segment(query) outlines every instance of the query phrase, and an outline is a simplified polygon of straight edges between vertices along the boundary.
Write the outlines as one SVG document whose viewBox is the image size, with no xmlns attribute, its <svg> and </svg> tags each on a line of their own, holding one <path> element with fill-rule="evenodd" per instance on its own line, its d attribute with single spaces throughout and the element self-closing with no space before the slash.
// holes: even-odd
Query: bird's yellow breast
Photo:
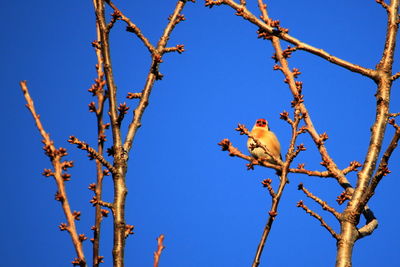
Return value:
<svg viewBox="0 0 400 267">
<path fill-rule="evenodd" d="M 269 151 L 276 157 L 280 158 L 280 144 L 277 138 L 274 133 L 265 128 L 257 127 L 255 127 L 251 132 L 252 135 L 259 140 L 262 144 L 266 146 Z"/>
</svg>

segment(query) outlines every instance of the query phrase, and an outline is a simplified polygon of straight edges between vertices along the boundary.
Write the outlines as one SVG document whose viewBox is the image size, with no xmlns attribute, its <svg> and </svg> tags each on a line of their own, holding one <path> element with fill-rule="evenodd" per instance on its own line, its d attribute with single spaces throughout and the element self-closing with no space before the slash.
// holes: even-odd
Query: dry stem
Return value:
<svg viewBox="0 0 400 267">
<path fill-rule="evenodd" d="M 340 236 L 325 222 L 321 216 L 314 212 L 306 206 L 303 202 L 304 201 L 299 201 L 297 204 L 297 206 L 302 208 L 305 212 L 309 214 L 313 217 L 320 221 L 321 225 L 322 226 L 337 240 L 339 240 Z"/>
<path fill-rule="evenodd" d="M 43 138 L 44 148 L 53 166 L 54 170 L 51 174 L 55 179 L 58 191 L 57 190 L 56 199 L 60 201 L 66 218 L 68 223 L 63 226 L 62 230 L 67 230 L 71 237 L 72 242 L 78 257 L 72 262 L 82 267 L 87 267 L 82 245 L 83 239 L 80 238 L 77 232 L 75 222 L 76 216 L 76 212 L 72 212 L 69 203 L 62 173 L 66 165 L 61 159 L 66 153 L 65 148 L 61 153 L 61 149 L 57 150 L 54 145 L 54 144 L 49 135 L 45 130 L 40 120 L 40 116 L 36 112 L 33 101 L 29 93 L 26 81 L 21 81 L 20 85 L 27 103 L 26 105 L 35 120 L 36 126 Z M 67 165 L 72 167 L 72 162 Z"/>
<path fill-rule="evenodd" d="M 164 237 L 165 236 L 161 234 L 157 239 L 157 249 L 154 253 L 154 267 L 158 267 L 160 257 L 163 249 L 165 248 L 163 244 Z"/>
<path fill-rule="evenodd" d="M 341 218 L 341 214 L 334 209 L 334 208 L 330 206 L 324 201 L 313 194 L 308 190 L 304 187 L 302 183 L 301 182 L 298 186 L 298 189 L 303 191 L 306 195 L 308 197 L 312 199 L 319 204 L 323 209 L 328 211 L 333 214 L 336 218 L 336 219 L 340 220 Z"/>
<path fill-rule="evenodd" d="M 375 70 L 366 68 L 352 63 L 332 55 L 322 49 L 317 48 L 310 45 L 294 37 L 283 31 L 277 31 L 276 28 L 269 25 L 264 21 L 253 14 L 243 5 L 239 4 L 232 0 L 223 0 L 217 1 L 209 0 L 205 0 L 207 6 L 226 4 L 236 10 L 238 12 L 236 14 L 241 16 L 245 19 L 259 27 L 262 31 L 266 32 L 270 35 L 279 37 L 279 38 L 288 42 L 296 46 L 298 50 L 303 50 L 320 57 L 332 63 L 345 68 L 349 70 L 366 76 L 371 78 L 375 78 L 377 74 Z"/>
<path fill-rule="evenodd" d="M 96 95 L 98 104 L 98 108 L 96 112 L 97 126 L 97 134 L 98 142 L 97 151 L 100 156 L 103 157 L 104 144 L 105 140 L 105 126 L 103 122 L 103 114 L 106 97 L 106 94 L 104 90 L 104 85 L 105 85 L 103 68 L 104 66 L 102 55 L 100 41 L 101 43 L 100 28 L 98 23 L 96 20 L 96 34 L 97 36 L 95 49 L 97 60 L 96 68 L 97 72 L 97 76 L 95 90 L 92 94 Z M 101 210 L 101 206 L 96 205 L 95 210 L 95 220 L 93 230 L 93 253 L 92 257 L 93 261 L 93 267 L 98 267 L 103 261 L 104 256 L 100 256 L 100 247 L 101 227 L 101 223 L 103 218 Z M 102 163 L 100 159 L 96 159 L 96 175 L 97 173 L 96 184 L 94 190 L 96 199 L 102 199 L 102 193 L 104 173 L 103 168 L 104 162 Z M 92 3 L 96 4 L 95 1 Z"/>
<path fill-rule="evenodd" d="M 126 182 L 125 183 L 128 157 L 136 133 L 141 124 L 141 118 L 149 102 L 149 97 L 155 81 L 161 79 L 162 75 L 159 71 L 159 65 L 162 61 L 162 57 L 165 52 L 171 52 L 171 49 L 165 49 L 168 40 L 172 31 L 177 24 L 185 18 L 180 13 L 185 5 L 186 1 L 178 1 L 174 11 L 156 47 L 152 45 L 135 24 L 129 19 L 109 0 L 94 0 L 94 6 L 96 14 L 96 18 L 100 39 L 101 57 L 103 61 L 107 87 L 108 88 L 109 110 L 111 124 L 113 143 L 113 151 L 114 163 L 112 171 L 114 184 L 114 200 L 112 204 L 113 209 L 114 227 L 114 238 L 113 257 L 114 267 L 124 267 L 124 253 L 126 233 L 125 210 L 125 202 L 127 193 Z M 148 49 L 152 56 L 152 60 L 149 73 L 146 80 L 144 88 L 141 93 L 133 94 L 128 95 L 128 98 L 140 98 L 139 103 L 135 109 L 133 119 L 128 128 L 128 132 L 123 143 L 122 140 L 120 127 L 125 114 L 128 109 L 124 103 L 117 108 L 117 88 L 115 84 L 114 79 L 111 62 L 109 39 L 109 33 L 113 26 L 117 20 L 122 20 L 128 24 L 127 30 L 134 33 L 144 44 Z M 111 22 L 107 25 L 104 12 L 104 1 L 114 10 Z M 177 46 L 175 51 L 179 52 L 183 52 L 183 46 Z"/>
</svg>

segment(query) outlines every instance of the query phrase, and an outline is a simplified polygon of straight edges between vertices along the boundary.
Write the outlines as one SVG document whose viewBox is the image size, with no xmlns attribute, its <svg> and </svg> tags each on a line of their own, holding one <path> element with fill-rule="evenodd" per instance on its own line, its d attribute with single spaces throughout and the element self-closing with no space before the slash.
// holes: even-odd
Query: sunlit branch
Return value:
<svg viewBox="0 0 400 267">
<path fill-rule="evenodd" d="M 308 190 L 304 187 L 302 183 L 301 182 L 298 186 L 298 190 L 302 190 L 306 196 L 312 199 L 319 204 L 322 208 L 323 209 L 328 211 L 334 215 L 339 221 L 340 219 L 340 213 L 335 210 L 335 209 L 331 207 L 324 201 L 319 198 L 313 194 Z"/>
<path fill-rule="evenodd" d="M 115 173 L 117 171 L 116 170 L 111 163 L 110 163 L 99 153 L 93 148 L 91 147 L 86 143 L 73 136 L 70 136 L 68 141 L 69 143 L 77 145 L 77 146 L 79 149 L 87 151 L 92 157 L 96 159 L 104 166 L 109 169 L 111 173 Z"/>
<path fill-rule="evenodd" d="M 321 216 L 310 209 L 302 202 L 304 201 L 300 201 L 297 203 L 297 207 L 301 207 L 305 212 L 309 214 L 313 217 L 320 221 L 322 227 L 323 226 L 336 240 L 340 240 L 340 236 L 325 222 Z"/>
<path fill-rule="evenodd" d="M 156 267 L 158 267 L 159 262 L 162 251 L 165 248 L 163 244 L 164 237 L 165 236 L 161 234 L 157 239 L 157 249 L 154 253 L 154 262 L 153 266 Z"/>
<path fill-rule="evenodd" d="M 155 49 L 155 48 L 150 42 L 143 34 L 138 26 L 135 24 L 127 17 L 115 6 L 113 2 L 109 0 L 105 0 L 106 3 L 114 10 L 114 14 L 113 17 L 118 17 L 116 18 L 123 21 L 128 25 L 127 27 L 127 31 L 130 32 L 134 33 L 143 43 L 146 46 L 150 53 L 154 53 Z"/>
<path fill-rule="evenodd" d="M 253 14 L 244 6 L 235 2 L 232 0 L 220 0 L 222 1 L 205 0 L 206 6 L 212 7 L 214 5 L 218 5 L 225 4 L 231 7 L 237 11 L 236 15 L 240 16 L 257 26 L 264 31 L 271 35 L 275 36 L 296 46 L 298 50 L 303 50 L 318 56 L 332 63 L 345 68 L 353 72 L 355 72 L 371 78 L 375 78 L 377 74 L 375 70 L 366 68 L 352 63 L 339 58 L 334 56 L 323 50 L 312 46 L 300 40 L 293 37 L 287 33 L 280 31 L 264 22 L 264 21 Z"/>
<path fill-rule="evenodd" d="M 43 139 L 45 153 L 49 158 L 54 168 L 54 172 L 48 170 L 43 174 L 46 176 L 53 176 L 56 182 L 57 187 L 56 200 L 60 201 L 63 210 L 68 223 L 69 224 L 63 224 L 62 230 L 67 230 L 71 237 L 72 242 L 78 257 L 74 259 L 73 263 L 82 267 L 86 267 L 87 265 L 82 246 L 83 236 L 78 235 L 76 228 L 75 221 L 77 218 L 76 212 L 72 212 L 69 203 L 64 181 L 63 170 L 73 166 L 73 163 L 68 161 L 61 161 L 61 158 L 67 154 L 66 149 L 62 148 L 56 149 L 53 142 L 50 138 L 49 134 L 45 131 L 40 119 L 40 117 L 36 112 L 33 101 L 29 93 L 26 81 L 21 81 L 20 85 L 27 103 L 26 106 L 31 113 L 35 121 L 37 129 L 38 129 Z"/>
<path fill-rule="evenodd" d="M 140 96 L 140 101 L 138 105 L 134 111 L 134 116 L 132 121 L 129 126 L 127 134 L 123 146 L 125 151 L 129 152 L 132 146 L 136 133 L 138 129 L 141 125 L 141 119 L 144 112 L 149 102 L 149 98 L 155 81 L 162 79 L 162 75 L 159 71 L 159 65 L 162 61 L 162 55 L 166 52 L 165 47 L 166 49 L 167 42 L 174 28 L 182 19 L 181 12 L 185 5 L 186 1 L 178 1 L 172 15 L 169 17 L 169 22 L 165 28 L 163 33 L 159 40 L 156 48 L 152 53 L 152 61 L 148 75 L 143 89 Z M 176 50 L 183 52 L 183 46 Z"/>
</svg>

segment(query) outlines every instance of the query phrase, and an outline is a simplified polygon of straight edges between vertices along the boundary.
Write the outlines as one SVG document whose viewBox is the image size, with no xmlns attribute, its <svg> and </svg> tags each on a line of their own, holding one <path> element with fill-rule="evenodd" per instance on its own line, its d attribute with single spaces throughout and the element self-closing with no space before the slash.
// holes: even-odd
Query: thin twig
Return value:
<svg viewBox="0 0 400 267">
<path fill-rule="evenodd" d="M 298 190 L 302 190 L 306 195 L 308 197 L 312 199 L 316 202 L 321 205 L 322 209 L 329 211 L 331 213 L 339 220 L 341 219 L 341 214 L 334 209 L 334 208 L 330 206 L 324 201 L 319 198 L 306 189 L 302 183 L 301 182 L 298 186 Z"/>
<path fill-rule="evenodd" d="M 68 141 L 69 143 L 77 145 L 78 148 L 86 151 L 94 158 L 98 160 L 102 165 L 109 169 L 111 173 L 115 173 L 117 171 L 116 170 L 111 163 L 110 163 L 99 153 L 93 148 L 91 147 L 86 143 L 80 140 L 74 136 L 70 136 Z"/>
<path fill-rule="evenodd" d="M 246 8 L 232 0 L 220 0 L 222 1 L 205 0 L 206 6 L 212 7 L 214 5 L 218 5 L 225 4 L 231 7 L 237 11 L 236 14 L 241 16 L 245 19 L 257 26 L 262 30 L 266 32 L 271 35 L 275 36 L 296 46 L 297 49 L 306 51 L 318 56 L 332 63 L 347 69 L 353 72 L 358 73 L 371 78 L 375 78 L 377 76 L 377 72 L 375 70 L 363 67 L 352 63 L 334 56 L 323 50 L 312 46 L 300 40 L 293 37 L 287 33 L 280 31 L 264 22 L 264 21 L 253 14 Z"/>
<path fill-rule="evenodd" d="M 118 14 L 118 19 L 122 20 L 123 21 L 128 25 L 127 27 L 127 31 L 134 33 L 143 43 L 149 51 L 150 53 L 154 53 L 155 49 L 155 48 L 150 42 L 147 37 L 144 36 L 139 27 L 135 24 L 127 17 L 114 5 L 112 1 L 108 0 L 104 0 L 114 11 L 114 13 Z"/>
<path fill-rule="evenodd" d="M 375 190 L 377 186 L 383 177 L 390 173 L 390 171 L 388 167 L 389 160 L 393 152 L 396 148 L 398 144 L 400 137 L 400 126 L 395 123 L 394 119 L 390 119 L 390 124 L 392 124 L 395 129 L 395 132 L 390 143 L 386 149 L 386 150 L 383 155 L 378 166 L 377 171 L 371 180 L 370 184 L 369 184 L 367 192 L 362 200 L 363 202 L 367 203 L 374 193 Z"/>
<path fill-rule="evenodd" d="M 400 77 L 400 72 L 398 72 L 392 76 L 391 79 L 393 81 L 394 81 Z"/>
<path fill-rule="evenodd" d="M 83 239 L 78 235 L 75 224 L 76 212 L 72 212 L 70 206 L 68 199 L 62 171 L 67 167 L 72 167 L 72 162 L 62 162 L 61 158 L 67 154 L 65 149 L 56 149 L 53 142 L 50 138 L 49 134 L 45 131 L 40 119 L 40 117 L 36 112 L 33 101 L 29 93 L 26 81 L 21 81 L 20 85 L 27 103 L 26 105 L 35 120 L 36 126 L 43 138 L 44 148 L 46 154 L 50 159 L 53 166 L 54 170 L 51 174 L 54 178 L 56 182 L 58 190 L 56 196 L 56 200 L 60 201 L 68 224 L 64 224 L 63 229 L 68 231 L 71 237 L 71 239 L 77 255 L 73 263 L 82 267 L 86 267 L 87 266 L 82 246 Z"/>
<path fill-rule="evenodd" d="M 389 11 L 389 7 L 385 2 L 384 0 L 376 0 L 376 2 L 382 6 L 388 13 Z"/>
<path fill-rule="evenodd" d="M 96 32 L 97 38 L 94 45 L 97 59 L 96 70 L 97 74 L 97 78 L 94 85 L 91 92 L 97 97 L 98 107 L 96 111 L 98 144 L 97 148 L 98 154 L 103 157 L 104 143 L 106 140 L 105 130 L 108 126 L 103 124 L 103 117 L 105 102 L 107 97 L 104 88 L 106 82 L 104 79 L 104 71 L 103 73 L 104 62 L 102 58 L 100 28 L 96 19 Z M 93 261 L 93 267 L 98 267 L 103 261 L 104 256 L 100 256 L 100 246 L 101 228 L 101 224 L 103 217 L 101 210 L 101 206 L 96 205 L 95 210 L 95 220 L 93 230 L 93 237 L 92 241 L 93 245 L 93 253 L 92 257 Z M 98 159 L 96 159 L 96 183 L 93 189 L 96 199 L 102 199 L 103 177 L 104 179 L 103 163 Z M 92 2 L 96 5 L 95 1 Z"/>
<path fill-rule="evenodd" d="M 163 244 L 164 237 L 165 236 L 161 234 L 157 239 L 157 249 L 154 253 L 154 267 L 158 267 L 159 262 L 162 251 L 165 248 Z"/>
<path fill-rule="evenodd" d="M 134 111 L 134 116 L 132 121 L 129 126 L 127 134 L 123 145 L 124 149 L 128 154 L 132 146 L 134 138 L 138 129 L 141 125 L 141 119 L 144 112 L 149 102 L 149 98 L 155 81 L 162 78 L 162 75 L 158 72 L 159 65 L 162 61 L 162 57 L 165 52 L 165 48 L 172 32 L 174 28 L 181 20 L 180 13 L 184 7 L 187 1 L 178 1 L 172 15 L 170 16 L 170 20 L 158 42 L 157 46 L 152 53 L 152 61 L 149 73 L 148 74 L 145 85 L 141 93 L 140 101 L 138 105 Z"/>
<path fill-rule="evenodd" d="M 309 214 L 313 217 L 320 221 L 321 225 L 322 226 L 337 240 L 339 240 L 340 236 L 324 221 L 322 217 L 308 208 L 303 202 L 304 201 L 300 201 L 297 203 L 297 207 L 301 207 L 305 212 Z"/>
</svg>

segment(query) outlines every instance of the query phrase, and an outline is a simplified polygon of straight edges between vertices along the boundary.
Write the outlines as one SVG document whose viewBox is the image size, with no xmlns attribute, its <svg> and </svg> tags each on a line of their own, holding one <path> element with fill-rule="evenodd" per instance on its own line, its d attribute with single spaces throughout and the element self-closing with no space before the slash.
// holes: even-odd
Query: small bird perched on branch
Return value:
<svg viewBox="0 0 400 267">
<path fill-rule="evenodd" d="M 282 159 L 280 149 L 280 144 L 276 136 L 269 128 L 267 121 L 264 119 L 258 119 L 255 124 L 251 131 L 251 135 L 257 139 L 261 144 L 265 146 L 269 153 L 273 155 L 276 158 Z M 247 142 L 247 146 L 249 151 L 252 155 L 254 157 L 258 159 L 265 159 L 269 162 L 273 164 L 277 164 L 277 162 L 267 153 L 265 151 L 262 147 L 257 146 L 253 139 L 249 137 Z"/>
</svg>

